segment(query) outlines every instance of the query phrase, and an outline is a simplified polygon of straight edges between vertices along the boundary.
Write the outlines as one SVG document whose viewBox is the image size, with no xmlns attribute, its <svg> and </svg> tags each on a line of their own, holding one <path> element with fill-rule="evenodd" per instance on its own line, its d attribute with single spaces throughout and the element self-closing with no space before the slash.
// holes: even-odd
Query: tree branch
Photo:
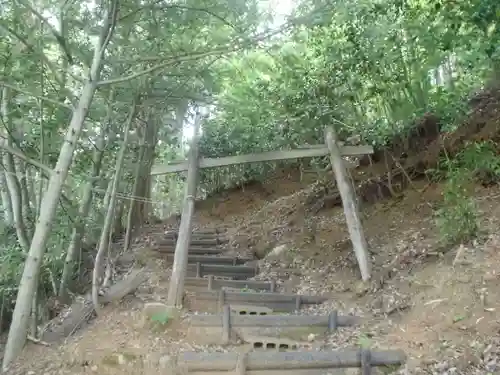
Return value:
<svg viewBox="0 0 500 375">
<path fill-rule="evenodd" d="M 62 79 L 59 74 L 57 70 L 50 61 L 44 53 L 40 51 L 37 52 L 33 46 L 24 38 L 13 30 L 6 26 L 0 23 L 0 28 L 2 29 L 14 37 L 24 45 L 30 52 L 35 53 L 39 53 L 42 59 L 46 66 L 50 69 L 54 76 L 54 77 L 59 84 L 62 84 Z"/>
<path fill-rule="evenodd" d="M 111 0 L 110 8 L 107 13 L 106 25 L 103 29 L 104 33 L 101 36 L 101 48 L 99 52 L 100 59 L 104 59 L 104 53 L 110 41 L 117 23 L 118 11 L 118 0 Z"/>
<path fill-rule="evenodd" d="M 230 46 L 233 45 L 233 47 L 227 47 L 227 46 L 209 51 L 205 51 L 196 53 L 187 53 L 181 56 L 173 57 L 166 61 L 160 64 L 158 64 L 143 71 L 135 73 L 126 77 L 117 78 L 99 82 L 97 87 L 113 84 L 126 82 L 167 67 L 172 64 L 176 64 L 188 61 L 197 60 L 207 57 L 235 52 L 248 47 L 274 35 L 276 35 L 284 31 L 291 26 L 287 23 L 286 25 L 270 32 L 264 32 L 258 35 L 253 39 L 245 41 L 229 41 L 226 45 Z"/>
<path fill-rule="evenodd" d="M 29 4 L 24 1 L 19 2 L 24 6 L 38 18 L 42 22 L 47 26 L 59 45 L 66 56 L 67 60 L 68 60 L 69 64 L 73 64 L 73 60 L 67 44 L 63 36 L 57 32 L 43 15 L 41 14 Z"/>
<path fill-rule="evenodd" d="M 103 86 L 113 84 L 126 82 L 167 67 L 173 64 L 194 60 L 200 59 L 214 55 L 230 52 L 232 51 L 225 48 L 223 49 L 214 50 L 210 51 L 202 52 L 195 54 L 188 54 L 181 56 L 172 58 L 160 64 L 158 64 L 145 70 L 135 73 L 129 76 L 102 81 L 98 82 L 98 86 Z"/>
<path fill-rule="evenodd" d="M 147 5 L 129 13 L 119 19 L 121 21 L 134 15 L 146 9 L 162 9 L 160 10 L 167 9 L 172 9 L 174 8 L 188 10 L 192 11 L 197 12 L 205 13 L 217 19 L 226 25 L 232 28 L 238 32 L 241 32 L 241 30 L 238 30 L 237 27 L 221 16 L 205 8 L 200 8 L 181 5 L 174 4 L 162 5 L 157 5 L 164 0 L 158 0 L 151 4 Z"/>
<path fill-rule="evenodd" d="M 36 160 L 30 158 L 23 153 L 10 146 L 5 142 L 1 141 L 3 142 L 0 142 L 0 148 L 13 155 L 24 161 L 29 164 L 38 168 L 49 178 L 52 173 L 52 169 Z"/>
<path fill-rule="evenodd" d="M 45 96 L 32 93 L 2 81 L 0 81 L 0 86 L 4 86 L 23 94 L 40 100 L 49 102 L 62 107 L 72 110 L 75 109 L 71 106 L 61 102 L 54 99 L 49 98 Z"/>
</svg>

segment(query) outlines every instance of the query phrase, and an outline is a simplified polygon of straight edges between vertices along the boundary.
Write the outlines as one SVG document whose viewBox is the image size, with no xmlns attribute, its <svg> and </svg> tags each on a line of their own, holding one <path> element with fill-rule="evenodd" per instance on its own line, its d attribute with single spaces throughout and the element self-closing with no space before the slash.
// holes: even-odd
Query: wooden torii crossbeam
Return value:
<svg viewBox="0 0 500 375">
<path fill-rule="evenodd" d="M 199 169 L 210 168 L 248 163 L 299 159 L 326 156 L 330 154 L 329 148 L 325 145 L 308 146 L 301 146 L 297 149 L 293 150 L 274 151 L 225 157 L 215 158 L 201 158 L 199 161 Z M 188 170 L 188 160 L 175 160 L 165 164 L 153 165 L 151 175 L 162 175 L 172 173 L 180 172 Z M 341 156 L 359 156 L 373 153 L 373 147 L 363 145 L 361 146 L 340 146 L 340 152 Z"/>
<path fill-rule="evenodd" d="M 198 143 L 199 138 L 198 131 L 201 120 L 201 114 L 196 114 L 193 137 L 188 160 L 179 160 L 153 166 L 151 173 L 154 176 L 187 171 L 186 188 L 186 194 L 182 211 L 178 237 L 176 244 L 172 273 L 167 300 L 167 305 L 171 307 L 178 307 L 182 305 L 185 278 L 188 260 L 188 251 L 191 237 L 192 223 L 198 180 L 198 172 L 200 168 L 211 168 L 248 163 L 298 159 L 325 156 L 329 155 L 337 184 L 342 200 L 347 225 L 363 281 L 369 280 L 371 275 L 371 262 L 355 198 L 355 192 L 346 172 L 346 165 L 342 156 L 360 156 L 374 153 L 373 147 L 367 145 L 353 146 L 346 146 L 341 144 L 333 127 L 327 128 L 325 132 L 325 145 L 302 146 L 295 150 L 274 151 L 216 158 L 200 158 Z"/>
</svg>

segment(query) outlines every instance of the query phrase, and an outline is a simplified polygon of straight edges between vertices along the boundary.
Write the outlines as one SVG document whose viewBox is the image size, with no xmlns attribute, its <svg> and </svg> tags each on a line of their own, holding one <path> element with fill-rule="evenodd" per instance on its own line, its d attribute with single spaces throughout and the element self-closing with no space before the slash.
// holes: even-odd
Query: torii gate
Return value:
<svg viewBox="0 0 500 375">
<path fill-rule="evenodd" d="M 371 276 L 371 263 L 355 197 L 355 192 L 346 172 L 346 167 L 342 156 L 356 156 L 373 154 L 373 147 L 368 145 L 352 146 L 339 145 L 338 138 L 334 128 L 329 126 L 325 131 L 325 145 L 302 146 L 294 150 L 273 151 L 260 153 L 216 158 L 199 158 L 199 136 L 198 132 L 202 118 L 201 114 L 197 112 L 194 124 L 195 131 L 191 144 L 188 160 L 178 160 L 163 164 L 153 166 L 151 176 L 187 171 L 186 190 L 175 251 L 173 267 L 167 300 L 167 307 L 182 307 L 184 284 L 188 259 L 188 253 L 191 237 L 192 225 L 198 181 L 198 168 L 211 168 L 248 163 L 296 159 L 316 157 L 329 155 L 342 202 L 348 230 L 363 281 L 369 280 Z"/>
</svg>

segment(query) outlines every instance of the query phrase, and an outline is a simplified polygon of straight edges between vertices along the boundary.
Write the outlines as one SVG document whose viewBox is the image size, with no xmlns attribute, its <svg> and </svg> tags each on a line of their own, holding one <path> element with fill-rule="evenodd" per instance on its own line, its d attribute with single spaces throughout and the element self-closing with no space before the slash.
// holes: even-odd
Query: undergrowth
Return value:
<svg viewBox="0 0 500 375">
<path fill-rule="evenodd" d="M 488 141 L 479 143 L 471 143 L 452 159 L 446 157 L 441 160 L 439 169 L 441 176 L 446 177 L 446 183 L 443 192 L 443 205 L 436 212 L 436 222 L 443 245 L 452 245 L 469 241 L 478 236 L 480 232 L 479 216 L 473 198 L 474 187 L 478 183 L 485 185 L 496 183 L 500 180 L 500 157 L 496 152 L 497 144 Z"/>
</svg>

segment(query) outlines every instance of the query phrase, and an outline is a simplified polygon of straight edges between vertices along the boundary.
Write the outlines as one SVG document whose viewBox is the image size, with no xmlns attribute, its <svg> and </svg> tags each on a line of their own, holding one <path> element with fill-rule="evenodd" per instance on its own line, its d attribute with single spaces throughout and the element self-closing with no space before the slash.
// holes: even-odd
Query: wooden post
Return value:
<svg viewBox="0 0 500 375">
<path fill-rule="evenodd" d="M 194 123 L 194 135 L 191 144 L 188 160 L 188 167 L 186 183 L 186 189 L 176 245 L 175 249 L 173 266 L 167 299 L 167 306 L 172 307 L 182 307 L 184 288 L 184 282 L 186 274 L 188 262 L 188 251 L 191 239 L 192 225 L 198 180 L 199 156 L 198 141 L 199 137 L 198 133 L 202 117 L 199 111 L 197 111 Z"/>
<path fill-rule="evenodd" d="M 371 262 L 367 247 L 367 243 L 364 234 L 355 198 L 355 192 L 347 176 L 346 169 L 337 143 L 338 141 L 336 133 L 332 126 L 326 129 L 325 140 L 330 152 L 331 162 L 339 191 L 341 197 L 349 233 L 354 250 L 358 263 L 363 281 L 369 280 L 371 276 Z"/>
</svg>

